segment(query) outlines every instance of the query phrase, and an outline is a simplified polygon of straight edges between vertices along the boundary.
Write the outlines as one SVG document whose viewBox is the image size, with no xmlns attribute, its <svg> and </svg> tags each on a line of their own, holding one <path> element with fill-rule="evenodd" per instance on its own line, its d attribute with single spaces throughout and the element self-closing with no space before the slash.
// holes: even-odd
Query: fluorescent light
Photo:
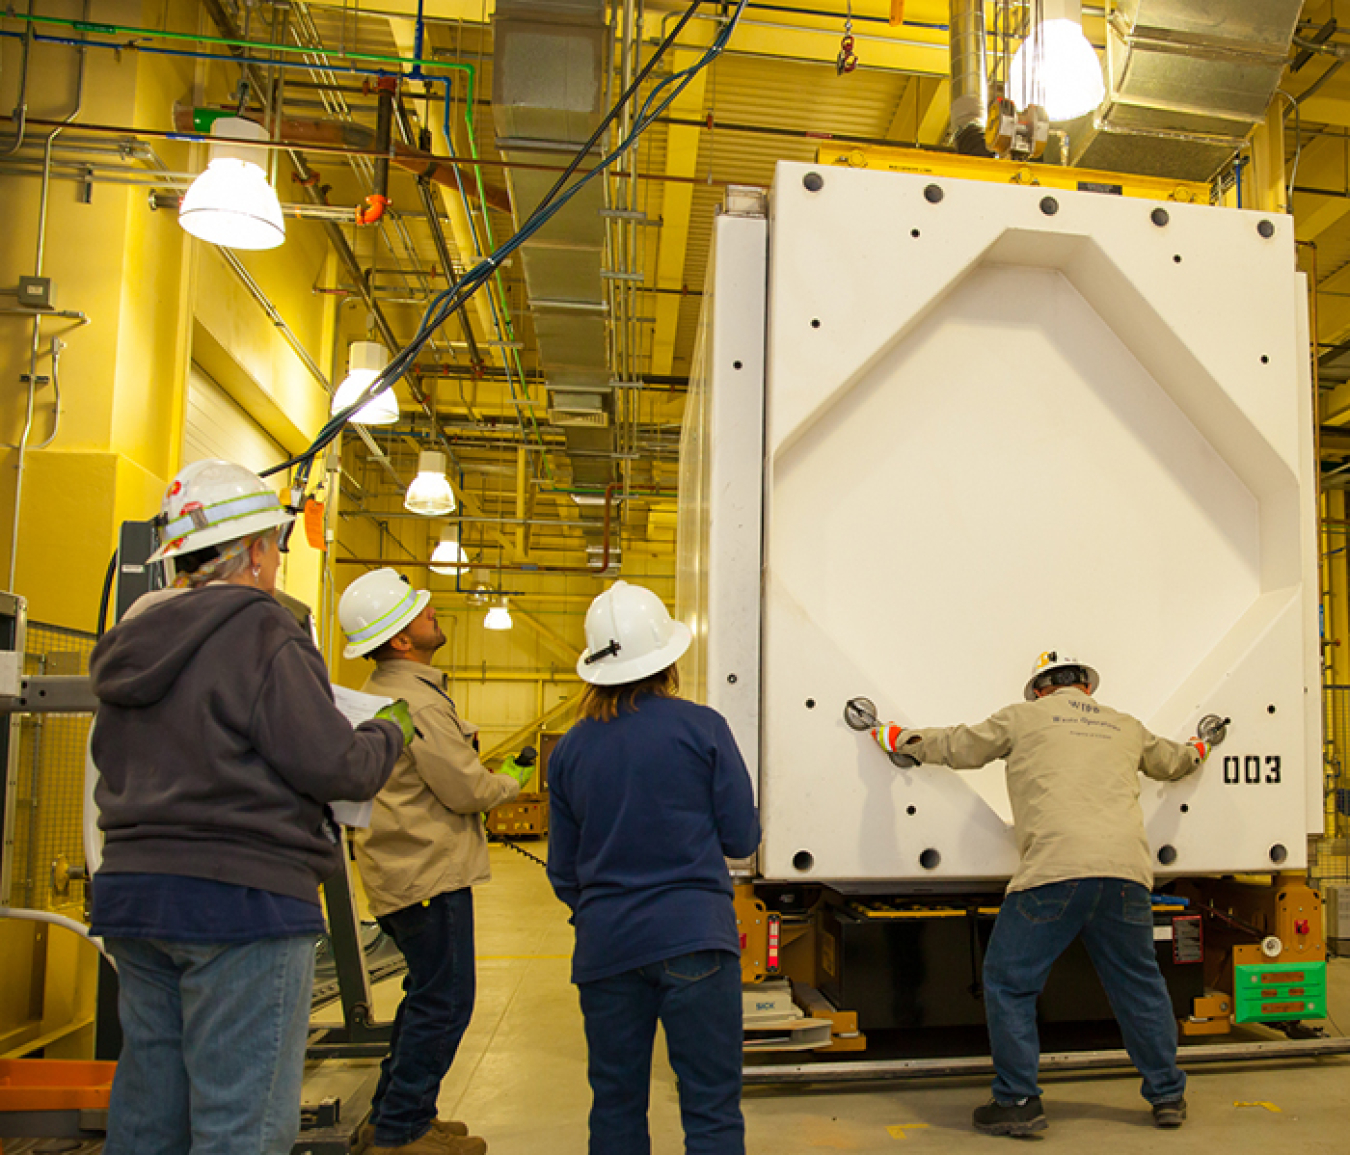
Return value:
<svg viewBox="0 0 1350 1155">
<path fill-rule="evenodd" d="M 1100 59 L 1083 33 L 1079 21 L 1082 12 L 1077 5 L 1058 5 L 1060 15 L 1050 18 L 1053 5 L 1047 2 L 1046 13 L 1048 18 L 1034 28 L 1017 52 L 1010 68 L 1007 95 L 1022 108 L 1034 103 L 1044 107 L 1048 119 L 1053 122 L 1070 120 L 1093 111 L 1100 106 L 1106 94 Z"/>
<path fill-rule="evenodd" d="M 506 598 L 502 597 L 498 602 L 490 607 L 485 616 L 484 623 L 485 629 L 502 631 L 511 629 L 513 624 L 509 611 Z"/>
<path fill-rule="evenodd" d="M 370 341 L 352 342 L 349 350 L 348 373 L 334 394 L 330 411 L 335 414 L 350 406 L 388 365 L 390 360 L 389 352 L 381 343 Z M 395 424 L 399 419 L 399 404 L 391 386 L 384 390 L 354 413 L 349 420 L 354 424 L 367 425 Z"/>
<path fill-rule="evenodd" d="M 455 531 L 451 529 L 447 529 L 432 552 L 430 570 L 434 573 L 452 576 L 469 566 L 468 556 L 460 544 Z"/>
<path fill-rule="evenodd" d="M 433 451 L 424 451 L 419 454 L 418 475 L 409 486 L 405 498 L 405 508 L 415 513 L 431 516 L 443 515 L 453 512 L 456 506 L 452 488 L 445 474 L 445 454 Z"/>
<path fill-rule="evenodd" d="M 269 139 L 263 127 L 241 117 L 222 117 L 212 125 L 209 167 L 192 182 L 179 207 L 179 224 L 193 236 L 219 246 L 248 250 L 263 250 L 280 246 L 286 237 L 280 202 L 263 169 L 265 152 L 252 143 Z"/>
</svg>

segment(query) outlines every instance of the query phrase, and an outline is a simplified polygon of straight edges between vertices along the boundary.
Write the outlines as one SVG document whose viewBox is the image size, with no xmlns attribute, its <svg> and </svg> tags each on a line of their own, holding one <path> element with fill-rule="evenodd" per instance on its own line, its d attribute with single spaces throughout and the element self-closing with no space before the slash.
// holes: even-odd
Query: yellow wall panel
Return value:
<svg viewBox="0 0 1350 1155">
<path fill-rule="evenodd" d="M 89 631 L 94 628 L 102 579 L 115 544 L 115 498 L 117 486 L 117 459 L 112 453 L 48 451 L 31 452 L 28 456 L 21 522 L 21 540 L 16 577 L 17 590 L 27 598 L 30 619 Z M 157 496 L 150 514 L 158 510 Z"/>
</svg>

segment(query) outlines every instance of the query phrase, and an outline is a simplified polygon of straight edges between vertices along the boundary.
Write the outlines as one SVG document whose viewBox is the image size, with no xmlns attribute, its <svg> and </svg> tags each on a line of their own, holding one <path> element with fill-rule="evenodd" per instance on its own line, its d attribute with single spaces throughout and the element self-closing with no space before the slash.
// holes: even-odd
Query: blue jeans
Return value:
<svg viewBox="0 0 1350 1155">
<path fill-rule="evenodd" d="M 297 935 L 238 944 L 214 945 L 110 937 L 106 944 L 118 966 L 120 1020 L 124 1039 L 111 1093 L 105 1155 L 256 1155 L 289 1155 L 299 1131 L 299 1110 L 314 965 L 315 937 Z"/>
<path fill-rule="evenodd" d="M 470 1021 L 475 999 L 474 933 L 472 891 L 466 887 L 377 918 L 381 928 L 392 937 L 407 962 L 403 999 L 395 1015 L 389 1052 L 384 1059 L 371 1108 L 376 1146 L 397 1147 L 421 1138 L 435 1118 L 440 1087 Z"/>
<path fill-rule="evenodd" d="M 670 1062 L 676 1074 L 687 1155 L 743 1155 L 745 1148 L 740 1099 L 742 1079 L 743 1019 L 740 959 L 732 952 L 706 949 L 578 985 L 589 1052 L 589 1079 L 594 1099 L 590 1115 L 590 1155 L 648 1155 L 651 1149 L 647 1118 L 654 1038 L 658 1019 L 665 1030 Z"/>
<path fill-rule="evenodd" d="M 1168 993 L 1156 960 L 1150 892 L 1140 884 L 1112 878 L 1083 878 L 1010 893 L 1000 909 L 983 966 L 983 988 L 995 1073 L 993 1097 L 1005 1103 L 1040 1094 L 1037 1078 L 1040 1051 L 1035 1006 L 1055 960 L 1081 935 L 1121 1029 L 1126 1050 L 1143 1077 L 1142 1094 L 1152 1104 L 1182 1098 L 1187 1078 L 1177 1065 L 1177 1027 Z"/>
</svg>

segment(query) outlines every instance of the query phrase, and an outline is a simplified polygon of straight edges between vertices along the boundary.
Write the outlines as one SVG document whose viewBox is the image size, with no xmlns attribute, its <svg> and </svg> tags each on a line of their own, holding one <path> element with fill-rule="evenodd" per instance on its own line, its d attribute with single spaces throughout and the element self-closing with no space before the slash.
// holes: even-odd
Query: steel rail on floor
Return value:
<svg viewBox="0 0 1350 1155">
<path fill-rule="evenodd" d="M 743 1079 L 745 1086 L 784 1084 L 834 1083 L 993 1074 L 994 1068 L 989 1056 L 816 1062 L 800 1064 L 757 1064 L 744 1066 Z M 1208 1064 L 1270 1060 L 1303 1059 L 1350 1054 L 1350 1036 L 1302 1040 L 1285 1040 L 1181 1046 L 1178 1060 L 1183 1069 Z M 1040 1073 L 1133 1067 L 1124 1049 L 1046 1053 L 1040 1058 Z"/>
</svg>

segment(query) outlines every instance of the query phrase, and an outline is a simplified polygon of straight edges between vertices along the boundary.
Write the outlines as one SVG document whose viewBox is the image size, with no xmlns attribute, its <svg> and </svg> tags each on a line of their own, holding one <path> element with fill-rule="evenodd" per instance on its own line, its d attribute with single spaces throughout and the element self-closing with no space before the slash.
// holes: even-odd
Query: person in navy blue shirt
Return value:
<svg viewBox="0 0 1350 1155">
<path fill-rule="evenodd" d="M 572 977 L 579 990 L 590 1058 L 590 1155 L 648 1155 L 650 1144 L 647 1116 L 653 1046 L 658 1020 L 664 1028 L 671 1064 L 677 1076 L 686 1150 L 691 1155 L 744 1155 L 745 1143 L 740 1101 L 743 1040 L 739 941 L 726 858 L 745 858 L 757 850 L 760 832 L 749 774 L 725 719 L 715 711 L 679 698 L 676 662 L 691 643 L 689 628 L 672 620 L 657 595 L 621 581 L 593 601 L 586 618 L 587 649 L 577 664 L 586 686 L 580 706 L 582 718 L 557 744 L 550 759 L 551 822 L 548 874 L 555 891 L 572 911 L 576 934 Z"/>
</svg>

